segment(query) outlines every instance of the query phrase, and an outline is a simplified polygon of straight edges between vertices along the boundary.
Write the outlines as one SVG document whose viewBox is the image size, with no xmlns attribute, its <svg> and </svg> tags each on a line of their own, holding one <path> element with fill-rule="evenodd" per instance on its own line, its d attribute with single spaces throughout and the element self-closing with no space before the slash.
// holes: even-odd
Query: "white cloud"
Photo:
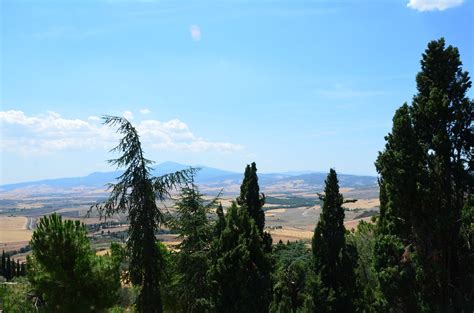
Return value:
<svg viewBox="0 0 474 313">
<path fill-rule="evenodd" d="M 0 111 L 0 130 L 2 135 L 0 139 L 0 150 L 26 155 L 34 153 L 48 154 L 67 149 L 109 149 L 117 144 L 119 137 L 113 129 L 98 122 L 99 118 L 91 115 L 87 120 L 75 119 L 67 119 L 54 112 L 49 112 L 35 116 L 28 116 L 22 111 L 11 110 L 9 111 Z M 209 151 L 230 152 L 240 150 L 242 146 L 226 142 L 217 142 L 196 136 L 189 128 L 187 124 L 178 119 L 173 119 L 168 121 L 150 120 L 134 123 L 145 147 L 149 147 L 153 149 L 198 152 Z"/>
<path fill-rule="evenodd" d="M 90 116 L 89 115 L 88 120 L 93 122 L 97 122 L 101 120 L 99 117 L 95 116 Z"/>
<path fill-rule="evenodd" d="M 201 30 L 199 26 L 197 25 L 194 25 L 190 26 L 190 32 L 191 38 L 195 41 L 200 41 L 201 39 Z"/>
<path fill-rule="evenodd" d="M 127 120 L 132 120 L 134 116 L 132 112 L 130 111 L 124 111 L 122 114 L 124 118 L 129 119 Z"/>
<path fill-rule="evenodd" d="M 421 12 L 438 10 L 441 11 L 461 5 L 463 2 L 463 0 L 410 0 L 408 4 L 407 3 L 407 7 L 417 10 Z"/>
<path fill-rule="evenodd" d="M 145 108 L 144 109 L 140 109 L 139 113 L 140 111 L 140 113 L 145 115 L 151 113 L 151 111 L 149 109 Z"/>
</svg>

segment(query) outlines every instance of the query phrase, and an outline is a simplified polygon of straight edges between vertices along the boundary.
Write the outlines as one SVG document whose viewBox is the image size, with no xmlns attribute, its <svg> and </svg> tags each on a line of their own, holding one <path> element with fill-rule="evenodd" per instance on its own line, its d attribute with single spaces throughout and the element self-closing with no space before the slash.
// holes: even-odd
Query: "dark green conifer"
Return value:
<svg viewBox="0 0 474 313">
<path fill-rule="evenodd" d="M 5 277 L 7 280 L 8 281 L 12 279 L 13 275 L 13 270 L 11 266 L 11 262 L 10 257 L 8 254 L 6 261 L 5 273 Z"/>
<path fill-rule="evenodd" d="M 162 212 L 155 201 L 164 201 L 170 194 L 170 190 L 183 183 L 188 181 L 194 170 L 190 169 L 158 177 L 152 177 L 150 166 L 153 162 L 145 158 L 138 133 L 129 121 L 120 117 L 106 116 L 104 124 L 112 126 L 118 126 L 117 132 L 123 135 L 118 146 L 112 150 L 122 153 L 120 157 L 109 162 L 119 167 L 126 167 L 124 172 L 118 179 L 118 183 L 109 185 L 112 189 L 109 199 L 103 204 L 95 205 L 102 216 L 110 216 L 117 213 L 127 213 L 130 221 L 129 234 L 127 245 L 130 255 L 130 268 L 129 273 L 132 284 L 142 287 L 136 301 L 138 312 L 159 313 L 163 311 L 160 288 L 160 275 L 163 262 L 160 252 L 156 244 L 157 240 L 155 234 L 164 220 Z"/>
<path fill-rule="evenodd" d="M 221 203 L 220 202 L 216 210 L 216 212 L 217 218 L 215 228 L 215 235 L 218 237 L 222 231 L 225 227 L 225 218 L 223 208 Z"/>
<path fill-rule="evenodd" d="M 253 218 L 261 234 L 263 234 L 265 223 L 265 216 L 262 208 L 265 203 L 265 195 L 260 192 L 258 181 L 257 170 L 255 162 L 254 161 L 251 165 L 247 165 L 245 170 L 244 177 L 243 181 L 240 188 L 240 195 L 237 199 L 237 203 L 241 206 L 247 209 L 250 217 Z"/>
<path fill-rule="evenodd" d="M 195 184 L 191 184 L 182 188 L 179 198 L 175 204 L 176 212 L 175 228 L 179 233 L 182 240 L 178 247 L 179 251 L 177 254 L 176 266 L 178 274 L 178 280 L 177 301 L 183 312 L 208 312 L 210 308 L 210 287 L 207 278 L 207 273 L 209 269 L 209 252 L 213 236 L 213 232 L 211 220 L 208 216 L 217 199 L 207 203 Z"/>
<path fill-rule="evenodd" d="M 381 214 L 375 250 L 375 264 L 379 272 L 381 287 L 388 305 L 393 310 L 442 312 L 451 311 L 471 311 L 474 307 L 473 296 L 472 249 L 462 234 L 463 224 L 463 208 L 470 196 L 472 183 L 472 150 L 473 136 L 472 132 L 473 102 L 465 94 L 472 85 L 467 72 L 462 70 L 458 48 L 445 45 L 444 38 L 429 43 L 421 61 L 421 70 L 416 77 L 418 93 L 414 96 L 412 106 L 403 105 L 395 115 L 392 133 L 387 136 L 387 145 L 375 164 L 381 176 L 380 185 Z"/>
<path fill-rule="evenodd" d="M 226 224 L 224 229 L 213 244 L 212 251 L 213 259 L 210 271 L 210 277 L 213 288 L 213 301 L 217 312 L 239 313 L 244 312 L 267 312 L 271 296 L 271 281 L 270 277 L 271 267 L 269 256 L 262 248 L 262 240 L 259 230 L 246 210 L 239 208 L 234 202 L 227 212 L 225 219 Z"/>
<path fill-rule="evenodd" d="M 312 241 L 313 265 L 313 269 L 316 276 L 316 281 L 318 286 L 314 289 L 317 294 L 313 294 L 314 300 L 314 310 L 324 312 L 353 312 L 356 292 L 354 268 L 355 252 L 351 247 L 347 246 L 345 240 L 344 215 L 344 210 L 342 206 L 344 202 L 343 196 L 339 192 L 339 186 L 336 171 L 331 169 L 326 179 L 325 184 L 324 196 L 320 196 L 323 202 L 322 213 L 315 229 Z"/>
<path fill-rule="evenodd" d="M 2 253 L 1 266 L 1 275 L 4 277 L 6 277 L 6 259 L 5 252 L 3 249 Z"/>
</svg>

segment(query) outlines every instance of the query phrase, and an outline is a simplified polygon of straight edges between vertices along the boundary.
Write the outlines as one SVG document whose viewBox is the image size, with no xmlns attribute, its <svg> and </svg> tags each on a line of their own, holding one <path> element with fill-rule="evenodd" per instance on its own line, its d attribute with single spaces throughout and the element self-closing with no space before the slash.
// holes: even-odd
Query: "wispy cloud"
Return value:
<svg viewBox="0 0 474 313">
<path fill-rule="evenodd" d="M 96 148 L 109 149 L 117 143 L 118 135 L 109 127 L 105 126 L 98 122 L 98 117 L 92 116 L 84 120 L 63 118 L 58 113 L 50 112 L 34 116 L 28 116 L 24 112 L 15 110 L 0 111 L 0 130 L 2 134 L 0 141 L 0 149 L 17 154 L 28 155 L 33 153 L 48 154 L 67 149 L 92 149 Z M 187 124 L 178 119 L 173 119 L 168 121 L 150 120 L 134 123 L 140 134 L 144 145 L 153 149 L 168 150 L 176 150 L 192 152 L 201 152 L 210 150 L 227 153 L 243 149 L 241 145 L 225 142 L 212 141 L 195 135 L 190 129 Z"/>
<path fill-rule="evenodd" d="M 149 109 L 145 108 L 142 109 L 141 108 L 139 112 L 142 114 L 147 115 L 145 114 L 150 114 L 151 112 Z"/>
<path fill-rule="evenodd" d="M 407 7 L 414 9 L 421 12 L 438 10 L 441 11 L 461 5 L 463 2 L 463 0 L 410 0 L 408 4 L 407 3 Z"/>
<path fill-rule="evenodd" d="M 189 27 L 191 28 L 189 29 L 192 40 L 196 41 L 200 41 L 201 39 L 201 30 L 199 26 L 197 25 L 193 25 Z"/>
</svg>

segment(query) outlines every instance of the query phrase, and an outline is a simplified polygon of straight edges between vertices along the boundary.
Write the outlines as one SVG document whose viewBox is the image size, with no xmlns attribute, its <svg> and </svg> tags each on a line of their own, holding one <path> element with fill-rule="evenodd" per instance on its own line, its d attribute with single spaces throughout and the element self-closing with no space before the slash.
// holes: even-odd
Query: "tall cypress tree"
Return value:
<svg viewBox="0 0 474 313">
<path fill-rule="evenodd" d="M 245 207 L 248 211 L 250 217 L 253 218 L 261 234 L 263 234 L 265 223 L 265 217 L 263 209 L 263 205 L 265 204 L 265 195 L 261 193 L 259 188 L 256 164 L 254 161 L 251 165 L 247 165 L 245 171 L 243 181 L 240 188 L 240 195 L 237 199 L 237 203 L 241 206 Z"/>
<path fill-rule="evenodd" d="M 11 280 L 13 276 L 10 257 L 8 254 L 6 261 L 5 273 L 5 277 L 7 280 L 7 281 Z"/>
<path fill-rule="evenodd" d="M 314 297 L 314 310 L 325 312 L 352 312 L 356 309 L 354 307 L 356 288 L 355 284 L 354 263 L 355 256 L 354 249 L 346 245 L 345 237 L 344 218 L 345 214 L 342 205 L 344 201 L 342 194 L 340 194 L 338 181 L 336 171 L 331 169 L 326 179 L 325 184 L 324 196 L 320 196 L 323 202 L 322 213 L 315 229 L 312 241 L 313 265 L 313 270 L 317 277 L 317 284 Z"/>
<path fill-rule="evenodd" d="M 225 227 L 213 243 L 212 250 L 213 259 L 209 274 L 213 288 L 213 300 L 216 312 L 238 313 L 243 312 L 267 312 L 270 300 L 271 283 L 270 276 L 271 268 L 270 255 L 263 250 L 261 234 L 255 223 L 246 210 L 239 208 L 234 202 L 227 212 L 225 218 Z"/>
<path fill-rule="evenodd" d="M 380 187 L 380 217 L 377 228 L 376 241 L 374 249 L 374 262 L 381 289 L 385 297 L 382 302 L 386 305 L 386 310 L 419 311 L 423 306 L 419 298 L 419 292 L 414 283 L 416 265 L 411 262 L 407 262 L 413 249 L 411 245 L 413 217 L 422 202 L 421 194 L 424 192 L 419 183 L 423 176 L 422 165 L 422 153 L 413 129 L 413 124 L 408 105 L 404 104 L 394 115 L 392 132 L 385 138 L 387 142 L 384 151 L 380 153 L 375 164 L 377 170 L 381 176 L 379 181 Z"/>
<path fill-rule="evenodd" d="M 124 173 L 118 178 L 118 182 L 110 185 L 111 189 L 110 197 L 105 203 L 95 205 L 102 216 L 110 216 L 117 213 L 127 213 L 130 221 L 129 234 L 127 245 L 130 256 L 130 268 L 129 273 L 132 284 L 140 286 L 140 292 L 136 301 L 138 312 L 160 313 L 163 311 L 159 280 L 163 259 L 156 243 L 157 239 L 155 235 L 163 221 L 163 214 L 155 200 L 163 201 L 170 195 L 170 191 L 178 185 L 188 181 L 195 171 L 191 169 L 153 178 L 150 167 L 153 162 L 145 158 L 138 133 L 131 123 L 124 118 L 111 116 L 105 116 L 104 124 L 112 126 L 118 126 L 117 132 L 123 135 L 118 146 L 112 150 L 122 153 L 119 158 L 109 161 L 118 167 L 126 167 Z"/>
<path fill-rule="evenodd" d="M 466 292 L 462 285 L 465 274 L 463 265 L 459 262 L 462 254 L 467 253 L 460 250 L 461 211 L 471 191 L 467 188 L 472 184 L 472 172 L 468 171 L 472 163 L 472 147 L 473 141 L 472 124 L 474 102 L 465 95 L 471 86 L 469 74 L 463 70 L 458 49 L 451 46 L 446 47 L 444 39 L 430 42 L 421 60 L 421 70 L 416 77 L 418 93 L 415 95 L 411 112 L 413 117 L 414 129 L 425 152 L 424 166 L 427 170 L 427 177 L 425 186 L 430 196 L 425 198 L 421 210 L 420 218 L 413 223 L 418 252 L 426 272 L 425 291 L 436 310 L 445 311 L 452 307 L 459 309 L 462 305 L 458 299 L 462 299 Z M 468 273 L 472 279 L 472 273 Z"/>
<path fill-rule="evenodd" d="M 3 249 L 2 253 L 1 266 L 1 275 L 5 277 L 6 277 L 6 259 L 5 252 Z"/>
<path fill-rule="evenodd" d="M 383 291 L 389 304 L 398 306 L 400 310 L 421 310 L 443 312 L 450 310 L 459 311 L 473 311 L 472 280 L 472 249 L 461 232 L 464 223 L 473 223 L 464 219 L 463 208 L 471 208 L 466 203 L 470 196 L 472 183 L 472 135 L 473 102 L 465 95 L 471 84 L 468 73 L 462 70 L 458 49 L 444 44 L 444 38 L 429 43 L 421 61 L 421 70 L 416 77 L 418 93 L 414 96 L 412 106 L 403 105 L 395 114 L 392 132 L 387 138 L 386 148 L 379 156 L 376 165 L 381 177 L 381 212 L 375 256 L 381 279 L 381 288 L 385 284 L 388 288 Z M 410 294 L 418 300 L 410 298 Z M 397 281 L 401 284 L 396 288 Z"/>
</svg>

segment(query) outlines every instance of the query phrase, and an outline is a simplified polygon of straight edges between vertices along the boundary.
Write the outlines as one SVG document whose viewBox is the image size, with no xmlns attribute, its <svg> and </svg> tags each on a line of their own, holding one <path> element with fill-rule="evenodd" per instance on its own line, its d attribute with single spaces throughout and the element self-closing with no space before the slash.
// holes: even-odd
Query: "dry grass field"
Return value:
<svg viewBox="0 0 474 313">
<path fill-rule="evenodd" d="M 28 218 L 20 216 L 0 216 L 0 243 L 8 243 L 25 241 L 29 241 L 32 235 L 32 231 L 27 229 Z"/>
<path fill-rule="evenodd" d="M 31 238 L 33 230 L 27 230 L 28 218 L 19 216 L 0 216 L 0 250 L 9 251 L 18 250 L 28 244 L 28 243 Z"/>
</svg>

